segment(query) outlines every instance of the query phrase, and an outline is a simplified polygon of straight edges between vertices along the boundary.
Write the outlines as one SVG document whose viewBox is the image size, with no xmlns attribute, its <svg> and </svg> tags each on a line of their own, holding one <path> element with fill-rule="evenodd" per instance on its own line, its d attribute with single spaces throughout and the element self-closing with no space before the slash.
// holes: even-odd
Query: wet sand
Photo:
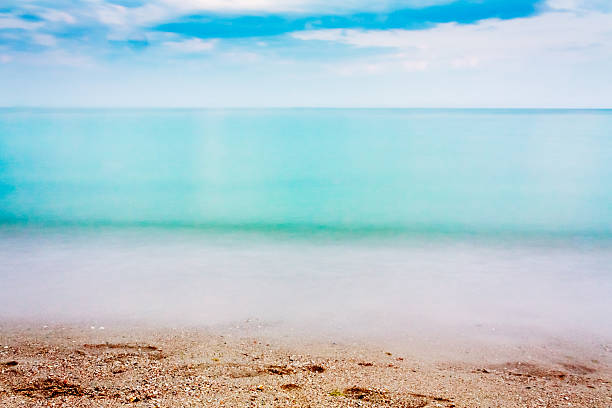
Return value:
<svg viewBox="0 0 612 408">
<path fill-rule="evenodd" d="M 562 343 L 513 346 L 482 347 L 476 344 L 462 353 L 436 353 L 435 346 L 416 348 L 406 345 L 367 341 L 336 341 L 325 336 L 304 338 L 296 334 L 274 335 L 256 330 L 127 328 L 77 325 L 44 327 L 40 325 L 7 323 L 0 325 L 0 406 L 9 407 L 349 407 L 612 407 L 612 347 L 608 344 L 596 344 L 587 351 Z"/>
</svg>

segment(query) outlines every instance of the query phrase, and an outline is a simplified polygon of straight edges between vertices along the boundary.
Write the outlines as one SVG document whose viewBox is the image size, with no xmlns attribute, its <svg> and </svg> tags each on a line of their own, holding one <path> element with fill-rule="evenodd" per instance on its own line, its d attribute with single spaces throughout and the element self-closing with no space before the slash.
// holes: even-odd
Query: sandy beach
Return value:
<svg viewBox="0 0 612 408">
<path fill-rule="evenodd" d="M 323 407 L 468 408 L 612 408 L 612 0 L 0 0 L 0 408 L 316 408 Z"/>
<path fill-rule="evenodd" d="M 594 345 L 591 349 L 577 348 L 565 343 L 484 347 L 475 343 L 461 352 L 437 353 L 436 346 L 411 347 L 406 345 L 366 341 L 334 341 L 322 335 L 320 341 L 295 335 L 276 335 L 248 328 L 191 329 L 123 328 L 77 325 L 69 326 L 4 323 L 0 330 L 0 407 L 116 407 L 120 406 L 149 407 L 462 407 L 612 407 L 612 349 L 609 344 Z"/>
</svg>

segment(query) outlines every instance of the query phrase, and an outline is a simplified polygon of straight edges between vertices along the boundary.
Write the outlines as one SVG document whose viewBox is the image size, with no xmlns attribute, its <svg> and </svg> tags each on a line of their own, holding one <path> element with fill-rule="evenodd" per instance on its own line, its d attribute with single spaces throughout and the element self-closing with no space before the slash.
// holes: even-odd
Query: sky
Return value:
<svg viewBox="0 0 612 408">
<path fill-rule="evenodd" d="M 612 0 L 343 0 L 0 0 L 0 106 L 73 107 L 443 107 L 612 108 Z"/>
</svg>

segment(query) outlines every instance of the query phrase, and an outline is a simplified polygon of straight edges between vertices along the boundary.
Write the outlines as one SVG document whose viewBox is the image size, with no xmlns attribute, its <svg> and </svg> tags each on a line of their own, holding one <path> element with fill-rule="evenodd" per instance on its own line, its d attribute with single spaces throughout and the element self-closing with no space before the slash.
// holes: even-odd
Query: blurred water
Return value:
<svg viewBox="0 0 612 408">
<path fill-rule="evenodd" d="M 38 110 L 0 109 L 0 277 L 2 284 L 0 315 L 13 317 L 80 318 L 127 318 L 205 324 L 255 317 L 297 323 L 307 322 L 362 330 L 480 324 L 558 330 L 573 329 L 612 334 L 612 116 L 612 111 L 434 110 Z"/>
<path fill-rule="evenodd" d="M 95 111 L 2 110 L 0 114 L 0 217 L 6 222 L 188 226 L 259 229 L 319 229 L 489 233 L 496 232 L 611 235 L 612 221 L 612 162 L 612 111 L 455 111 L 367 110 Z"/>
</svg>

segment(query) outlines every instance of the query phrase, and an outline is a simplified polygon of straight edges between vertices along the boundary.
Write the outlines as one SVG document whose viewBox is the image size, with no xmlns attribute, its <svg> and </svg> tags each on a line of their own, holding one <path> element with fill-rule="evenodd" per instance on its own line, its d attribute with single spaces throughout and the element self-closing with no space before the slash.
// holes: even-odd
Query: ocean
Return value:
<svg viewBox="0 0 612 408">
<path fill-rule="evenodd" d="M 260 322 L 318 326 L 365 333 L 475 327 L 485 330 L 534 330 L 612 335 L 612 110 L 253 109 L 210 110 L 202 109 L 25 109 L 0 108 L 0 317 L 92 321 L 156 321 L 165 324 L 207 325 L 255 319 Z"/>
</svg>

